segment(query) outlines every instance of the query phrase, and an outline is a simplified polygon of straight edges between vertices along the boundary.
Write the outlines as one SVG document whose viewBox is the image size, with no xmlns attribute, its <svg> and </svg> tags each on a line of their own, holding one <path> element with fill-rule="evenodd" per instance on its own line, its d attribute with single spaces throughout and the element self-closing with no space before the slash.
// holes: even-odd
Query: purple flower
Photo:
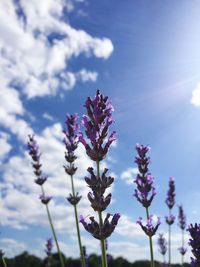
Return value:
<svg viewBox="0 0 200 267">
<path fill-rule="evenodd" d="M 47 239 L 45 252 L 46 252 L 47 256 L 50 256 L 52 252 L 53 245 L 53 241 L 52 238 L 48 238 L 50 239 Z"/>
<path fill-rule="evenodd" d="M 95 220 L 93 216 L 89 217 L 90 221 L 89 223 L 86 222 L 83 216 L 80 217 L 80 221 L 84 227 L 86 231 L 87 231 L 92 234 L 93 237 L 100 240 L 104 240 L 110 236 L 114 230 L 117 224 L 120 217 L 120 214 L 118 213 L 114 214 L 113 217 L 109 212 L 103 222 L 102 226 L 100 229 L 99 223 Z M 108 219 L 112 216 L 112 219 L 110 220 Z"/>
<path fill-rule="evenodd" d="M 137 222 L 141 227 L 143 231 L 144 231 L 147 236 L 152 237 L 154 235 L 155 235 L 156 232 L 160 224 L 161 224 L 159 216 L 157 219 L 157 223 L 156 226 L 153 226 L 152 222 L 153 220 L 153 215 L 150 215 L 147 221 L 146 226 L 142 224 L 142 218 L 140 217 Z"/>
<path fill-rule="evenodd" d="M 45 196 L 43 193 L 41 196 L 40 194 L 40 199 L 43 204 L 47 205 L 52 198 L 51 196 Z"/>
<path fill-rule="evenodd" d="M 78 144 L 78 130 L 79 132 L 78 118 L 79 118 L 77 114 L 73 115 L 67 114 L 66 120 L 66 124 L 67 130 L 65 130 L 63 131 L 65 135 L 64 142 L 66 148 L 65 157 L 66 161 L 70 163 L 74 162 L 76 158 L 74 152 L 77 148 Z M 72 174 L 67 172 L 71 172 L 69 171 L 69 167 L 65 167 L 66 172 L 70 175 Z M 76 169 L 73 165 L 73 170 L 75 173 Z M 74 174 L 73 172 L 72 176 Z"/>
<path fill-rule="evenodd" d="M 175 216 L 170 214 L 169 216 L 165 216 L 166 222 L 168 225 L 172 225 L 173 224 L 175 220 Z"/>
<path fill-rule="evenodd" d="M 178 224 L 179 226 L 183 231 L 186 227 L 186 217 L 184 213 L 182 205 L 181 205 L 177 207 L 179 208 L 179 213 L 178 217 L 179 223 Z"/>
<path fill-rule="evenodd" d="M 73 196 L 70 192 L 69 197 L 67 197 L 67 199 L 71 205 L 75 205 L 73 206 L 77 205 L 82 197 L 81 195 L 80 197 L 78 193 L 75 194 L 77 195 Z"/>
<path fill-rule="evenodd" d="M 29 153 L 33 161 L 32 164 L 34 171 L 35 174 L 37 178 L 35 179 L 35 183 L 41 186 L 46 182 L 47 178 L 47 176 L 43 176 L 42 173 L 42 168 L 41 170 L 42 164 L 40 162 L 41 153 L 39 149 L 39 147 L 35 139 L 34 135 L 28 135 L 29 139 L 29 140 L 27 144 L 28 149 Z"/>
<path fill-rule="evenodd" d="M 170 210 L 171 209 L 172 209 L 175 203 L 175 185 L 174 178 L 172 177 L 170 177 L 169 182 L 169 189 L 167 193 L 167 197 L 165 202 Z"/>
<path fill-rule="evenodd" d="M 163 255 L 165 255 L 167 251 L 167 244 L 166 240 L 163 235 L 164 234 L 159 234 L 158 243 L 157 241 L 159 248 L 159 252 Z"/>
<path fill-rule="evenodd" d="M 95 96 L 92 100 L 89 96 L 85 103 L 85 106 L 87 110 L 87 115 L 84 115 L 83 118 L 82 123 L 85 128 L 85 132 L 88 139 L 91 142 L 89 143 L 86 141 L 82 133 L 79 134 L 79 140 L 85 147 L 87 155 L 94 161 L 100 161 L 105 158 L 109 148 L 112 142 L 116 140 L 116 133 L 112 132 L 108 137 L 108 130 L 113 122 L 112 113 L 114 109 L 111 103 L 108 99 L 108 97 L 104 97 L 98 89 Z"/>
<path fill-rule="evenodd" d="M 195 223 L 194 225 L 192 224 L 191 223 L 187 229 L 187 230 L 190 234 L 191 238 L 189 240 L 189 245 L 191 246 L 192 250 L 192 252 L 195 258 L 191 258 L 191 266 L 194 267 L 199 267 L 200 265 L 200 224 Z"/>
<path fill-rule="evenodd" d="M 181 247 L 179 248 L 178 249 L 180 253 L 180 254 L 184 256 L 187 251 L 187 248 Z"/>
<path fill-rule="evenodd" d="M 85 261 L 86 267 L 88 267 L 88 255 L 86 249 L 86 247 L 84 246 L 81 248 L 83 249 L 83 253 Z"/>
<path fill-rule="evenodd" d="M 110 203 L 111 199 L 111 193 L 106 196 L 106 197 L 102 194 L 104 194 L 106 189 L 113 183 L 114 179 L 113 177 L 105 175 L 107 174 L 108 169 L 105 168 L 100 177 L 94 174 L 94 172 L 93 168 L 89 167 L 88 170 L 90 177 L 85 177 L 85 181 L 91 189 L 93 191 L 88 193 L 88 198 L 91 204 L 91 207 L 96 211 L 104 211 Z"/>
<path fill-rule="evenodd" d="M 135 159 L 136 164 L 138 165 L 138 169 L 139 173 L 134 181 L 137 185 L 137 189 L 135 189 L 135 191 L 134 195 L 139 202 L 146 208 L 150 206 L 153 199 L 156 194 L 154 186 L 153 187 L 154 178 L 149 172 L 148 166 L 150 162 L 150 158 L 146 155 L 150 149 L 148 146 L 138 145 L 137 143 L 136 148 L 138 155 Z"/>
</svg>

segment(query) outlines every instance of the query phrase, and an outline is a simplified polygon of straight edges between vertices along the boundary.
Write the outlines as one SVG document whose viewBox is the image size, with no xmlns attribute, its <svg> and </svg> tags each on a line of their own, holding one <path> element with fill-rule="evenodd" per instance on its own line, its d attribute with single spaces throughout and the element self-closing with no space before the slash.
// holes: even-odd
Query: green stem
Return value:
<svg viewBox="0 0 200 267">
<path fill-rule="evenodd" d="M 184 248 L 184 231 L 182 228 L 182 248 Z M 184 266 L 184 256 L 185 255 L 181 254 L 181 258 L 182 266 Z"/>
<path fill-rule="evenodd" d="M 64 265 L 65 267 L 64 262 L 60 249 L 57 238 L 53 224 L 50 213 L 48 206 L 48 204 L 44 205 L 46 206 L 46 210 L 47 212 L 48 218 L 51 228 L 54 238 L 57 249 L 59 255 L 61 266 L 64 267 Z M 42 192 L 44 195 L 45 193 L 43 186 L 41 186 Z"/>
<path fill-rule="evenodd" d="M 106 248 L 105 243 L 105 239 L 102 239 L 100 240 L 101 244 L 102 260 L 102 267 L 108 267 L 107 261 Z M 100 211 L 98 212 L 99 218 L 99 226 L 101 230 L 103 226 L 102 212 Z M 97 166 L 97 176 L 100 177 L 100 162 L 98 161 L 96 162 Z"/>
<path fill-rule="evenodd" d="M 2 259 L 4 267 L 8 267 L 7 266 L 6 262 L 3 256 Z"/>
<path fill-rule="evenodd" d="M 74 205 L 74 211 L 76 224 L 77 234 L 79 247 L 81 260 L 82 266 L 82 267 L 86 267 L 84 255 L 83 250 L 81 239 L 80 232 L 78 217 L 77 207 L 78 206 Z M 74 198 L 75 196 L 75 191 L 73 179 L 73 177 L 71 174 L 71 180 L 72 192 Z M 70 162 L 70 166 L 71 168 L 71 164 Z"/>
<path fill-rule="evenodd" d="M 153 246 L 152 238 L 153 237 L 149 236 L 149 241 L 150 251 L 151 263 L 151 267 L 154 267 L 155 266 L 154 263 Z M 149 212 L 147 207 L 146 209 L 146 213 L 147 221 L 149 218 Z"/>
<path fill-rule="evenodd" d="M 169 249 L 168 254 L 168 258 L 169 256 L 168 261 L 168 267 L 171 267 L 171 226 L 169 223 L 168 232 L 168 251 Z M 171 215 L 171 210 L 169 208 L 169 219 Z"/>
</svg>

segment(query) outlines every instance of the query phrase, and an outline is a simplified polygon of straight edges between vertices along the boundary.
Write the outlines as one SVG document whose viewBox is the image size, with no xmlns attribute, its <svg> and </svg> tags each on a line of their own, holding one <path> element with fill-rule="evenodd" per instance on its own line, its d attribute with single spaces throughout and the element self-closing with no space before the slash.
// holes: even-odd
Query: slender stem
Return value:
<svg viewBox="0 0 200 267">
<path fill-rule="evenodd" d="M 184 231 L 182 228 L 182 248 L 184 248 Z M 182 266 L 184 266 L 184 256 L 185 255 L 181 254 L 181 258 Z"/>
<path fill-rule="evenodd" d="M 81 239 L 80 232 L 78 217 L 77 207 L 78 206 L 74 205 L 74 211 L 76 224 L 77 234 L 79 247 L 81 260 L 82 266 L 82 267 L 86 267 L 84 255 L 83 250 Z M 75 197 L 75 191 L 73 179 L 73 175 L 71 175 L 71 179 L 72 193 L 73 197 Z M 71 164 L 70 162 L 70 166 L 71 168 Z"/>
<path fill-rule="evenodd" d="M 171 226 L 169 223 L 168 232 L 168 267 L 171 267 Z M 169 209 L 169 219 L 171 215 L 171 209 Z"/>
<path fill-rule="evenodd" d="M 61 266 L 64 267 L 64 265 L 65 267 L 64 262 L 60 249 L 57 238 L 53 224 L 52 220 L 48 206 L 48 204 L 44 205 L 46 206 L 46 210 L 47 212 L 48 218 L 51 228 L 54 238 L 57 249 L 59 255 Z M 45 193 L 43 186 L 41 186 L 42 192 L 44 195 Z"/>
<path fill-rule="evenodd" d="M 153 237 L 149 236 L 149 240 L 150 250 L 151 263 L 151 267 L 154 267 L 155 266 L 154 263 L 153 246 L 152 238 Z M 146 213 L 147 221 L 149 218 L 149 212 L 147 207 L 146 209 Z"/>
<path fill-rule="evenodd" d="M 106 248 L 105 243 L 105 239 L 101 239 L 101 243 L 102 259 L 102 267 L 108 267 L 107 261 Z M 98 212 L 99 218 L 99 226 L 101 230 L 103 225 L 102 213 L 101 211 Z M 100 162 L 98 161 L 96 162 L 97 166 L 97 176 L 100 177 Z"/>
<path fill-rule="evenodd" d="M 7 266 L 6 262 L 3 256 L 2 259 L 4 267 L 8 267 Z"/>
</svg>

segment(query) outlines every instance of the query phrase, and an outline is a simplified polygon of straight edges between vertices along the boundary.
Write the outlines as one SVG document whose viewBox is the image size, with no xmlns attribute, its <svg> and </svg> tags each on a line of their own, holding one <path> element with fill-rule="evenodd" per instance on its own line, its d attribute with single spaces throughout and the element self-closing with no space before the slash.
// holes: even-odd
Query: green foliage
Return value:
<svg viewBox="0 0 200 267">
<path fill-rule="evenodd" d="M 9 267 L 46 267 L 47 265 L 47 258 L 43 259 L 43 260 L 33 255 L 28 254 L 28 252 L 23 252 L 23 253 L 11 259 L 6 259 L 7 265 Z M 108 267 L 149 267 L 151 262 L 147 261 L 136 261 L 132 263 L 125 259 L 121 257 L 116 257 L 118 258 L 112 258 L 109 262 Z M 91 254 L 88 258 L 88 267 L 101 267 L 101 257 L 96 255 L 97 254 Z M 63 257 L 64 261 L 66 267 L 80 267 L 82 262 L 78 259 L 66 258 L 63 253 Z M 58 253 L 56 253 L 52 255 L 51 262 L 51 267 L 60 267 L 59 257 Z M 171 267 L 181 267 L 181 265 L 177 264 L 171 264 Z M 155 262 L 155 267 L 161 267 L 161 265 L 159 262 Z M 184 267 L 188 267 L 191 265 L 187 264 L 184 264 Z M 4 267 L 1 261 L 0 263 L 0 267 Z"/>
</svg>

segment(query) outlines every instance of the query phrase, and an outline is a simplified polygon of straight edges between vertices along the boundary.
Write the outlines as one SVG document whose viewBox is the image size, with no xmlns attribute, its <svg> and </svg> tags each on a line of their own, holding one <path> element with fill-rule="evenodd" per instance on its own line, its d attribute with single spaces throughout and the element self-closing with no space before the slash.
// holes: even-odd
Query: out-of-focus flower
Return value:
<svg viewBox="0 0 200 267">
<path fill-rule="evenodd" d="M 53 246 L 53 242 L 52 238 L 48 238 L 50 239 L 47 239 L 45 252 L 46 252 L 47 256 L 50 256 L 52 253 Z"/>
<path fill-rule="evenodd" d="M 191 246 L 192 250 L 191 250 L 195 258 L 192 258 L 191 256 L 191 266 L 194 267 L 199 267 L 200 265 L 200 224 L 195 223 L 194 225 L 192 224 L 191 223 L 187 229 L 187 230 L 190 234 L 191 238 L 189 240 L 189 245 Z"/>
<path fill-rule="evenodd" d="M 169 182 L 169 189 L 167 193 L 167 197 L 165 202 L 170 210 L 171 209 L 172 209 L 175 203 L 175 185 L 174 178 L 172 177 L 170 177 Z"/>
<path fill-rule="evenodd" d="M 148 166 L 150 162 L 150 158 L 146 155 L 150 149 L 150 147 L 137 144 L 136 146 L 136 150 L 138 154 L 138 155 L 135 159 L 136 164 L 138 165 L 138 169 L 139 173 L 134 181 L 137 185 L 137 189 L 135 189 L 135 191 L 134 195 L 139 202 L 146 208 L 150 206 L 153 199 L 156 194 L 155 189 L 153 185 L 154 179 L 152 175 L 149 172 Z"/>
<path fill-rule="evenodd" d="M 165 255 L 167 251 L 167 244 L 166 239 L 165 239 L 163 234 L 159 234 L 158 243 L 157 241 L 159 248 L 159 252 L 163 255 Z"/>
<path fill-rule="evenodd" d="M 42 173 L 42 168 L 41 170 L 42 164 L 40 162 L 41 153 L 39 149 L 39 147 L 35 139 L 35 136 L 33 135 L 28 135 L 29 139 L 28 143 L 27 144 L 28 150 L 31 157 L 33 161 L 32 164 L 34 170 L 34 174 L 35 174 L 37 178 L 35 179 L 35 183 L 41 186 L 46 182 L 47 178 L 47 176 L 44 176 Z"/>
<path fill-rule="evenodd" d="M 88 224 L 83 217 L 83 216 L 80 217 L 80 221 L 84 227 L 86 231 L 87 231 L 92 234 L 95 238 L 100 240 L 104 240 L 110 236 L 114 230 L 117 224 L 121 214 L 117 213 L 112 216 L 112 215 L 108 213 L 106 216 L 106 217 L 103 222 L 102 228 L 100 228 L 99 223 L 95 220 L 93 216 L 89 217 L 90 221 Z M 112 218 L 110 221 L 109 218 L 112 217 Z"/>
<path fill-rule="evenodd" d="M 175 216 L 173 215 L 168 215 L 170 216 L 165 216 L 166 223 L 169 225 L 172 225 L 173 224 L 175 220 Z"/>
<path fill-rule="evenodd" d="M 85 147 L 87 155 L 94 161 L 100 161 L 105 158 L 109 148 L 112 142 L 116 140 L 116 133 L 112 132 L 108 137 L 108 129 L 113 122 L 112 113 L 114 109 L 111 103 L 108 99 L 108 97 L 104 97 L 98 89 L 95 96 L 92 100 L 89 96 L 85 102 L 85 106 L 87 110 L 87 115 L 84 115 L 83 118 L 82 123 L 85 128 L 85 132 L 90 144 L 87 142 L 82 133 L 79 134 L 79 140 Z"/>
<path fill-rule="evenodd" d="M 179 223 L 178 224 L 179 226 L 183 231 L 186 227 L 186 217 L 184 213 L 182 205 L 178 206 L 179 211 L 178 218 Z"/>
<path fill-rule="evenodd" d="M 40 199 L 43 204 L 47 205 L 50 201 L 52 198 L 52 196 L 47 196 L 43 194 L 41 196 L 40 194 Z"/>
<path fill-rule="evenodd" d="M 181 255 L 185 255 L 186 251 L 187 253 L 187 248 L 181 247 L 179 248 L 178 249 Z"/>
<path fill-rule="evenodd" d="M 144 224 L 143 226 L 142 222 L 142 218 L 140 217 L 137 222 L 141 227 L 143 231 L 144 231 L 147 236 L 152 237 L 154 235 L 155 235 L 156 232 L 158 228 L 161 223 L 159 216 L 157 219 L 157 222 L 155 226 L 154 227 L 152 223 L 153 221 L 153 215 L 150 215 L 145 226 Z"/>
<path fill-rule="evenodd" d="M 69 197 L 67 197 L 67 199 L 71 205 L 77 205 L 82 197 L 81 195 L 80 197 L 78 193 L 75 194 L 77 195 L 73 196 L 70 192 Z"/>
<path fill-rule="evenodd" d="M 65 157 L 66 161 L 70 163 L 74 162 L 77 157 L 75 156 L 74 152 L 77 148 L 78 144 L 78 133 L 79 129 L 78 120 L 78 114 L 73 115 L 67 114 L 66 121 L 66 125 L 67 129 L 63 131 L 65 135 L 64 142 L 66 148 Z M 70 166 L 66 167 L 65 166 L 65 170 L 69 175 L 73 175 L 74 174 L 77 168 L 74 167 L 74 165 L 71 165 L 71 169 L 70 171 Z M 71 174 L 72 172 L 73 174 Z"/>
</svg>

